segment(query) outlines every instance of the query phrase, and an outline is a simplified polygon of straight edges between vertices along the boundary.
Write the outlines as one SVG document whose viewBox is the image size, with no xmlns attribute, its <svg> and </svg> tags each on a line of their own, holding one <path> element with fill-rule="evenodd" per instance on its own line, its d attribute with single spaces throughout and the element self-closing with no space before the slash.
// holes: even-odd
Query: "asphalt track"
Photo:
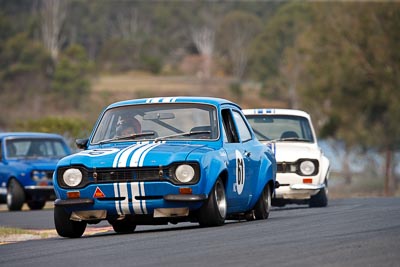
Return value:
<svg viewBox="0 0 400 267">
<path fill-rule="evenodd" d="M 357 198 L 349 199 L 332 200 L 327 208 L 310 208 L 303 206 L 291 206 L 272 210 L 269 220 L 248 222 L 228 221 L 223 227 L 202 228 L 190 223 L 162 226 L 139 226 L 134 234 L 120 235 L 115 233 L 103 224 L 99 226 L 102 231 L 92 234 L 86 234 L 80 239 L 70 239 L 58 237 L 0 245 L 0 266 L 182 266 L 363 266 L 400 266 L 400 198 Z M 53 213 L 51 209 L 42 211 L 0 212 L 0 225 L 34 229 L 53 229 Z"/>
</svg>

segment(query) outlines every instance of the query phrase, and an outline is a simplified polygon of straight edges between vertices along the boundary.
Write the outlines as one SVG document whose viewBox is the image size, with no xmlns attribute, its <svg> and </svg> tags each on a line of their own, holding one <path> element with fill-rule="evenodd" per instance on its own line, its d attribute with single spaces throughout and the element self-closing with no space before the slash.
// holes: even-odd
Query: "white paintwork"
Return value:
<svg viewBox="0 0 400 267">
<path fill-rule="evenodd" d="M 277 163 L 288 162 L 295 162 L 301 158 L 316 159 L 319 161 L 319 171 L 316 175 L 308 176 L 301 176 L 295 173 L 283 173 L 277 172 L 276 181 L 283 185 L 275 190 L 275 198 L 290 200 L 306 200 L 320 191 L 320 189 L 325 187 L 324 183 L 329 177 L 329 168 L 330 164 L 328 158 L 323 153 L 317 142 L 317 138 L 313 126 L 310 115 L 304 111 L 291 109 L 246 109 L 242 111 L 246 115 L 258 115 L 262 116 L 275 115 L 292 115 L 306 118 L 309 122 L 314 138 L 314 143 L 308 143 L 296 141 L 287 141 L 283 142 L 277 141 L 272 142 L 268 141 L 262 141 L 267 145 L 273 147 Z M 303 178 L 312 178 L 312 184 L 307 184 L 303 183 Z"/>
</svg>

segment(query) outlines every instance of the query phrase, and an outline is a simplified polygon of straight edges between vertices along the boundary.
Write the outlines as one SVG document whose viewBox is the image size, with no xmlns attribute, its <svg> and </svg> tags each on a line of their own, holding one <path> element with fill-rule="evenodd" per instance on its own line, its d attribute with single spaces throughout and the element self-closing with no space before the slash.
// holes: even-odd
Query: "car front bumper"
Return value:
<svg viewBox="0 0 400 267">
<path fill-rule="evenodd" d="M 203 194 L 197 195 L 186 194 L 188 195 L 182 194 L 170 194 L 165 196 L 164 195 L 164 200 L 174 202 L 193 202 L 204 201 L 207 199 L 207 195 Z M 55 201 L 55 206 L 62 206 L 66 207 L 81 206 L 93 205 L 95 204 L 95 200 L 94 199 L 84 198 L 79 198 L 75 199 L 65 199 L 67 200 L 57 199 Z"/>
<path fill-rule="evenodd" d="M 71 220 L 79 221 L 102 220 L 110 216 L 114 216 L 121 217 L 135 215 L 150 215 L 155 218 L 168 217 L 181 217 L 188 216 L 190 210 L 194 210 L 199 208 L 207 198 L 206 194 L 169 194 L 160 199 L 146 200 L 146 203 L 141 203 L 130 200 L 120 199 L 119 200 L 113 199 L 80 198 L 62 199 L 55 199 L 55 206 L 67 208 L 67 210 L 71 211 Z"/>
<path fill-rule="evenodd" d="M 25 186 L 24 189 L 25 193 L 32 198 L 39 199 L 54 200 L 55 198 L 54 186 L 43 186 L 35 185 L 31 185 L 29 186 Z"/>
</svg>

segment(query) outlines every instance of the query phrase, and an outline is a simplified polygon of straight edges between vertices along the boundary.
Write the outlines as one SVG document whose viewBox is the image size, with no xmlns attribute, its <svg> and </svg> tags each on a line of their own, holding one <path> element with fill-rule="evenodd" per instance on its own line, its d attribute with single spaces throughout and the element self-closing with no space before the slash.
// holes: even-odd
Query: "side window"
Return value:
<svg viewBox="0 0 400 267">
<path fill-rule="evenodd" d="M 251 133 L 247 126 L 247 125 L 244 120 L 240 113 L 236 111 L 233 111 L 233 115 L 237 125 L 240 137 L 243 143 L 244 142 L 245 142 L 252 139 Z"/>
<path fill-rule="evenodd" d="M 313 134 L 311 130 L 310 123 L 307 119 L 301 119 L 301 126 L 303 134 L 303 138 L 311 141 L 314 142 L 314 139 Z"/>
<path fill-rule="evenodd" d="M 222 116 L 223 124 L 224 129 L 229 143 L 238 143 L 239 141 L 238 134 L 236 129 L 234 123 L 231 113 L 229 109 L 223 109 L 221 112 Z"/>
<path fill-rule="evenodd" d="M 55 156 L 66 156 L 67 154 L 64 148 L 62 143 L 60 142 L 54 142 Z"/>
</svg>

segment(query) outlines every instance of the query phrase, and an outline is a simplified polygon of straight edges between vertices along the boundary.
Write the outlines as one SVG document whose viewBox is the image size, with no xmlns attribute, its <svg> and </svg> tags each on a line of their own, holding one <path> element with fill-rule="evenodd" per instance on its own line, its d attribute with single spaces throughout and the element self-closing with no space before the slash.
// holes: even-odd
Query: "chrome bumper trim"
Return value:
<svg viewBox="0 0 400 267">
<path fill-rule="evenodd" d="M 54 187 L 52 186 L 42 186 L 33 185 L 29 186 L 25 186 L 24 189 L 27 190 L 54 190 Z"/>
<path fill-rule="evenodd" d="M 325 188 L 325 184 L 316 185 L 310 184 L 294 184 L 290 186 L 290 189 L 295 190 L 319 190 Z"/>
</svg>

